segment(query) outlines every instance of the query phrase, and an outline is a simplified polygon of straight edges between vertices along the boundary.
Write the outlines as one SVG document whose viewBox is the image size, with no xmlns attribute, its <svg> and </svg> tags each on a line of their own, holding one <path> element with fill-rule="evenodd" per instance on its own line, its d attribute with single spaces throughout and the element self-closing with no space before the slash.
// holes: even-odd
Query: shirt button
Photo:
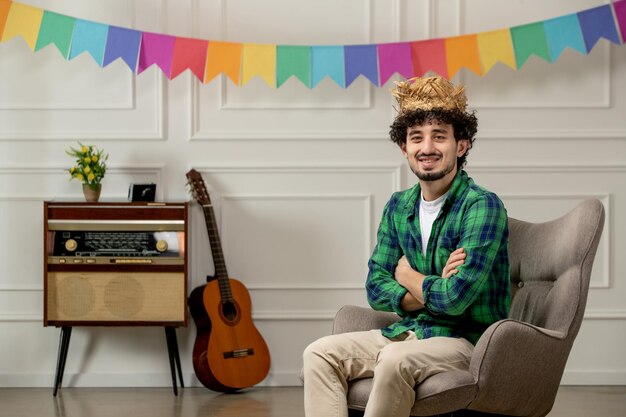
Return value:
<svg viewBox="0 0 626 417">
<path fill-rule="evenodd" d="M 522 288 L 524 287 L 524 283 L 525 282 L 521 281 L 519 282 L 518 283 L 518 288 Z"/>
</svg>

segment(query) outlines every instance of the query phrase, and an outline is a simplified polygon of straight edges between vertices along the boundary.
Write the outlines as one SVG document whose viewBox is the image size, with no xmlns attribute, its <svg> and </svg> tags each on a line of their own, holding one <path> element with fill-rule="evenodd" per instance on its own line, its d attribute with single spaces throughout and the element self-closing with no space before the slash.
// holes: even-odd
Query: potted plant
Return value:
<svg viewBox="0 0 626 417">
<path fill-rule="evenodd" d="M 65 152 L 69 155 L 76 158 L 75 165 L 68 170 L 70 175 L 70 180 L 75 179 L 79 180 L 82 184 L 83 191 L 86 201 L 93 202 L 98 201 L 101 190 L 101 182 L 106 172 L 106 161 L 108 158 L 108 154 L 92 145 L 84 145 L 79 142 L 79 149 L 70 147 L 70 150 Z"/>
</svg>

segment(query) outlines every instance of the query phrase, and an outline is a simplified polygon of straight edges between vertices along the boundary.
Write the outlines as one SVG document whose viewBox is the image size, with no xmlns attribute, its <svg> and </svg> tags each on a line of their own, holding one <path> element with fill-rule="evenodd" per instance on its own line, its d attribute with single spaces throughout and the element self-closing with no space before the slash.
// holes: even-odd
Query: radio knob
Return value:
<svg viewBox="0 0 626 417">
<path fill-rule="evenodd" d="M 158 242 L 157 240 L 156 247 L 157 251 L 161 252 L 165 252 L 168 248 L 168 245 L 166 241 L 164 240 L 159 240 Z"/>
<path fill-rule="evenodd" d="M 69 239 L 65 242 L 65 246 L 66 250 L 70 251 L 75 251 L 77 248 L 77 242 L 73 239 Z"/>
</svg>

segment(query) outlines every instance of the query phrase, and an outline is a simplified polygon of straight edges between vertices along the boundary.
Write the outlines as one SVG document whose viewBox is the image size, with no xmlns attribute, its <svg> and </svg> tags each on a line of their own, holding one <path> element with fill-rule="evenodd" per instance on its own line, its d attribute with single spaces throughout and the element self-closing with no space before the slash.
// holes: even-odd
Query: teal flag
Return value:
<svg viewBox="0 0 626 417">
<path fill-rule="evenodd" d="M 71 46 L 70 59 L 72 59 L 84 52 L 88 52 L 101 67 L 103 64 L 103 60 L 109 27 L 108 25 L 77 19 L 75 23 L 74 33 Z"/>
<path fill-rule="evenodd" d="M 583 54 L 587 53 L 583 37 L 578 18 L 576 14 L 568 15 L 544 21 L 544 27 L 552 62 L 556 61 L 565 48 L 569 47 Z"/>
<path fill-rule="evenodd" d="M 526 61 L 531 55 L 535 55 L 544 59 L 550 63 L 550 56 L 543 21 L 509 28 L 510 29 L 518 69 L 521 68 Z"/>
<path fill-rule="evenodd" d="M 277 85 L 278 88 L 292 76 L 296 77 L 305 85 L 310 88 L 311 86 L 311 48 L 308 46 L 288 46 L 278 45 L 276 51 L 277 69 L 276 67 Z"/>
<path fill-rule="evenodd" d="M 327 76 L 331 78 L 340 86 L 345 88 L 345 74 L 344 51 L 344 46 L 313 46 L 311 49 L 312 87 L 315 87 L 321 80 Z"/>
<path fill-rule="evenodd" d="M 74 29 L 75 19 L 70 17 L 45 10 L 44 12 L 37 41 L 35 51 L 39 50 L 50 44 L 54 44 L 58 49 L 64 58 L 67 59 Z"/>
</svg>

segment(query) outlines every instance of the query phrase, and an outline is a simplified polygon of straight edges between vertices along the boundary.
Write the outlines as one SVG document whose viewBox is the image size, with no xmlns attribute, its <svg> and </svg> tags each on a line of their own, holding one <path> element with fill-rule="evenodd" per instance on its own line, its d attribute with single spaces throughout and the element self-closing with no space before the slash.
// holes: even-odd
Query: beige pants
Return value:
<svg viewBox="0 0 626 417">
<path fill-rule="evenodd" d="M 429 376 L 443 371 L 468 369 L 473 346 L 469 341 L 460 338 L 438 337 L 421 340 L 417 339 L 413 332 L 408 332 L 393 340 L 389 340 L 381 334 L 380 330 L 346 333 L 324 337 L 310 344 L 303 353 L 304 399 L 305 417 L 347 417 L 347 381 L 362 378 L 373 377 L 373 384 L 366 408 L 365 417 L 408 417 L 415 400 L 414 387 Z"/>
</svg>

